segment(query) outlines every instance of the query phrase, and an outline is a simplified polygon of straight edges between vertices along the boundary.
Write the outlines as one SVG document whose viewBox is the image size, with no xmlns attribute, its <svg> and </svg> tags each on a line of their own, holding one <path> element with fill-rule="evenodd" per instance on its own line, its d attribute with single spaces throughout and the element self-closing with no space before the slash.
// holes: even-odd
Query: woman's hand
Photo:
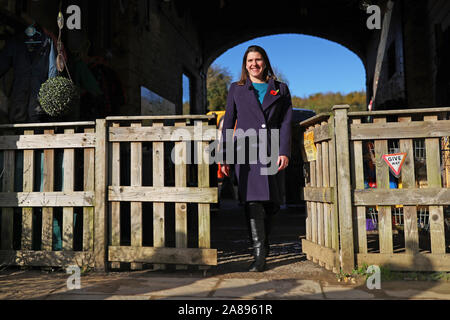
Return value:
<svg viewBox="0 0 450 320">
<path fill-rule="evenodd" d="M 221 172 L 227 177 L 229 177 L 230 173 L 230 165 L 224 164 L 222 164 L 221 167 Z"/>
<path fill-rule="evenodd" d="M 277 164 L 279 166 L 278 171 L 279 172 L 287 168 L 289 164 L 289 158 L 285 156 L 279 156 Z"/>
</svg>

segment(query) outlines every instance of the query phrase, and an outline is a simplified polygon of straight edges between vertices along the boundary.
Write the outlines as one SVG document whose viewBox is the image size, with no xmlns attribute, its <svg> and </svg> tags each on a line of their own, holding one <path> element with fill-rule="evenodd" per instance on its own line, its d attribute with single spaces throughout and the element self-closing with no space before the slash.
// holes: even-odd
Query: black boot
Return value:
<svg viewBox="0 0 450 320">
<path fill-rule="evenodd" d="M 251 203 L 248 205 L 249 211 L 248 210 L 250 219 L 249 218 L 252 239 L 253 243 L 253 249 L 254 261 L 250 267 L 248 272 L 261 272 L 265 270 L 266 258 L 267 253 L 265 243 L 266 243 L 265 220 L 264 222 L 265 214 L 264 208 L 261 203 Z"/>
</svg>

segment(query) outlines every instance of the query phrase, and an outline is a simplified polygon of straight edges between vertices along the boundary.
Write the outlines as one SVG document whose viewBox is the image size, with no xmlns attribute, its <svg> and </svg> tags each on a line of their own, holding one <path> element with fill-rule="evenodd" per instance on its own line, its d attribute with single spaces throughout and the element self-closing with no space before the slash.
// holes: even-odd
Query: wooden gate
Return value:
<svg viewBox="0 0 450 320">
<path fill-rule="evenodd" d="M 132 269 L 141 269 L 146 262 L 160 267 L 164 264 L 176 264 L 180 270 L 189 265 L 209 266 L 217 264 L 217 251 L 210 248 L 210 204 L 218 202 L 218 188 L 210 186 L 210 142 L 216 140 L 217 133 L 214 116 L 166 116 L 162 117 L 123 117 L 100 119 L 95 122 L 1 125 L 0 130 L 0 266 L 22 266 L 65 267 L 75 265 L 107 271 L 109 263 L 112 268 L 120 267 L 120 263 L 130 263 Z"/>
<path fill-rule="evenodd" d="M 176 264 L 178 269 L 184 269 L 188 265 L 198 265 L 209 266 L 217 264 L 217 250 L 210 248 L 210 204 L 218 202 L 218 189 L 210 187 L 209 143 L 217 138 L 216 127 L 208 124 L 215 116 L 162 116 L 160 117 L 107 117 L 108 142 L 110 151 L 110 179 L 107 193 L 110 206 L 110 244 L 108 248 L 108 259 L 113 269 L 120 267 L 120 263 L 131 263 L 131 269 L 141 269 L 144 264 L 153 264 L 154 268 L 164 268 L 164 264 Z M 123 234 L 128 233 L 128 238 Z"/>
<path fill-rule="evenodd" d="M 96 137 L 95 122 L 79 122 L 75 123 L 65 123 L 14 125 L 0 125 L 0 180 L 1 238 L 0 265 L 59 267 L 74 265 L 89 267 L 94 267 L 94 207 L 95 203 L 94 180 Z"/>
<path fill-rule="evenodd" d="M 307 235 L 302 247 L 308 258 L 335 271 L 351 272 L 355 266 L 371 265 L 388 266 L 391 270 L 412 271 L 450 271 L 450 151 L 449 147 L 450 125 L 450 108 L 420 109 L 368 112 L 348 112 L 348 106 L 336 106 L 330 115 L 319 115 L 301 123 L 316 150 L 311 150 L 308 164 L 309 174 L 303 194 L 307 204 Z M 383 159 L 384 154 L 406 153 L 406 160 L 399 178 L 392 175 L 387 164 Z"/>
</svg>

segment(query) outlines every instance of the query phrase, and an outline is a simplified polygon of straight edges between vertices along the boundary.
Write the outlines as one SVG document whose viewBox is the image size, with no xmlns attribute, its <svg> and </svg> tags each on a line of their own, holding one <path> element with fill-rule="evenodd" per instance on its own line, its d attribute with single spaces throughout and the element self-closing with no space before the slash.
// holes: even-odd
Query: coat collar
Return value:
<svg viewBox="0 0 450 320">
<path fill-rule="evenodd" d="M 280 92 L 279 92 L 275 95 L 271 94 L 275 91 L 279 90 L 279 86 L 277 85 L 273 79 L 270 79 L 268 83 L 268 88 L 262 104 L 262 110 L 265 111 L 277 101 L 280 97 Z M 252 83 L 250 79 L 247 79 L 246 83 L 246 87 L 248 91 L 252 93 L 257 104 L 259 105 L 256 96 L 252 91 L 254 90 Z"/>
</svg>

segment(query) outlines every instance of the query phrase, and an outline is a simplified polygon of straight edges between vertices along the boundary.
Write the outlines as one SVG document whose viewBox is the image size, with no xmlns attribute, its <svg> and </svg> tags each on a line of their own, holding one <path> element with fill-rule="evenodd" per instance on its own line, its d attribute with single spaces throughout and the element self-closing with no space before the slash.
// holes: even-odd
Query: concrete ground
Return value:
<svg viewBox="0 0 450 320">
<path fill-rule="evenodd" d="M 67 285 L 68 276 L 64 271 L 46 272 L 38 269 L 24 270 L 9 268 L 0 271 L 0 300 L 15 300 L 29 299 L 48 300 L 228 300 L 242 299 L 247 300 L 385 300 L 407 300 L 412 299 L 425 300 L 450 300 L 450 281 L 382 281 L 380 290 L 369 290 L 364 280 L 360 279 L 355 283 L 338 282 L 336 275 L 307 260 L 301 251 L 301 238 L 305 233 L 305 220 L 304 211 L 301 207 L 283 209 L 277 217 L 273 232 L 270 255 L 268 259 L 268 270 L 262 273 L 249 273 L 245 271 L 252 260 L 248 243 L 248 238 L 242 208 L 232 201 L 222 202 L 220 210 L 211 213 L 212 247 L 218 248 L 218 266 L 205 271 L 192 267 L 187 270 L 176 270 L 172 268 L 162 271 L 145 270 L 133 272 L 87 273 L 81 277 L 81 290 L 68 290 Z"/>
</svg>

